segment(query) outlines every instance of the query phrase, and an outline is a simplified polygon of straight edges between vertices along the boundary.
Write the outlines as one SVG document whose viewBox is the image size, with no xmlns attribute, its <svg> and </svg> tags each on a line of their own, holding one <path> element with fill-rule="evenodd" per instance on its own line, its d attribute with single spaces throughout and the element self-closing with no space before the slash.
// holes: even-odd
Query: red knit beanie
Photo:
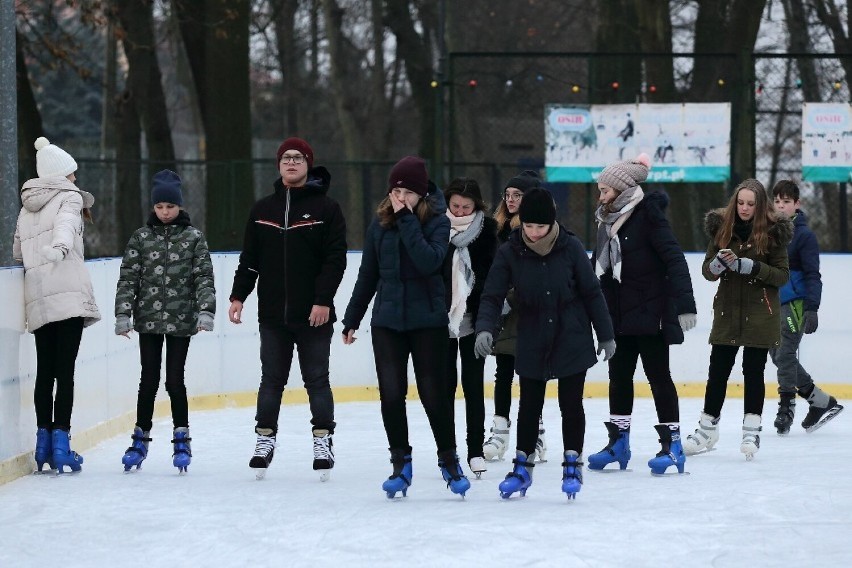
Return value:
<svg viewBox="0 0 852 568">
<path fill-rule="evenodd" d="M 306 158 L 309 169 L 313 167 L 314 155 L 312 148 L 305 140 L 297 137 L 290 137 L 282 142 L 277 151 L 277 160 L 276 164 L 280 164 L 282 155 L 288 150 L 296 150 L 302 153 Z"/>
<path fill-rule="evenodd" d="M 388 192 L 398 187 L 405 188 L 415 192 L 422 197 L 425 197 L 428 191 L 428 176 L 424 160 L 418 157 L 408 155 L 395 164 L 390 173 L 388 183 Z"/>
</svg>

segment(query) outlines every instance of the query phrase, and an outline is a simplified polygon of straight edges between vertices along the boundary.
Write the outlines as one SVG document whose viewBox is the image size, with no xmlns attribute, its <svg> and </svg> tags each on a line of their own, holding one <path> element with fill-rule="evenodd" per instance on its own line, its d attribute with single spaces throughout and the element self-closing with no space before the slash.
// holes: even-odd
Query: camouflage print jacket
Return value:
<svg viewBox="0 0 852 568">
<path fill-rule="evenodd" d="M 140 333 L 163 334 L 178 336 L 190 336 L 197 332 L 199 312 L 215 313 L 215 293 L 212 263 L 205 237 L 201 231 L 192 226 L 188 215 L 182 210 L 174 222 L 165 226 L 152 212 L 146 226 L 136 230 L 129 240 L 121 265 L 115 300 L 115 316 L 133 316 L 135 330 Z"/>
</svg>

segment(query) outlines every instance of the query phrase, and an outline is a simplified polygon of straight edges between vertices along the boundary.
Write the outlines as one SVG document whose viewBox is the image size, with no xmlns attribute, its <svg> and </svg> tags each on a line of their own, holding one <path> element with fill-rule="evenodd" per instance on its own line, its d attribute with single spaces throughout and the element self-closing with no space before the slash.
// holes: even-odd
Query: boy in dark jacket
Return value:
<svg viewBox="0 0 852 568">
<path fill-rule="evenodd" d="M 795 413 L 795 397 L 797 393 L 809 403 L 809 411 L 801 425 L 808 433 L 816 430 L 839 413 L 843 408 L 834 397 L 829 395 L 815 385 L 811 377 L 799 362 L 797 354 L 803 335 L 814 333 L 818 326 L 818 311 L 821 299 L 822 283 L 819 268 L 819 247 L 815 234 L 809 229 L 805 215 L 800 209 L 799 188 L 792 180 L 780 180 L 773 188 L 775 210 L 778 214 L 791 218 L 794 224 L 794 236 L 788 247 L 790 279 L 780 290 L 781 305 L 781 342 L 779 347 L 770 351 L 773 362 L 777 367 L 778 389 L 780 397 L 778 412 L 774 424 L 780 436 L 789 433 Z"/>
<path fill-rule="evenodd" d="M 294 346 L 298 349 L 300 367 L 311 407 L 314 457 L 313 468 L 321 471 L 321 480 L 325 481 L 334 463 L 332 436 L 335 427 L 333 398 L 329 382 L 329 355 L 335 317 L 333 299 L 345 271 L 347 250 L 345 221 L 338 203 L 327 195 L 331 175 L 323 166 L 313 167 L 314 152 L 305 140 L 288 137 L 277 150 L 277 161 L 280 178 L 274 182 L 274 193 L 257 201 L 253 207 L 246 228 L 243 247 L 230 298 L 229 320 L 233 323 L 240 324 L 243 304 L 257 282 L 261 369 L 262 375 L 258 395 L 256 420 L 257 446 L 250 465 L 261 479 L 272 459 L 275 446 L 282 395 L 288 380 Z"/>
</svg>

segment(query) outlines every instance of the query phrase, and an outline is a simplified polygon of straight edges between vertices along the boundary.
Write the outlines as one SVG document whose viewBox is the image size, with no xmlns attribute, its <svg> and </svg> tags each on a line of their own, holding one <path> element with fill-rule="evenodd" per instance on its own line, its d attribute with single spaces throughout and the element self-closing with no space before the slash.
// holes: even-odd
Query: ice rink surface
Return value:
<svg viewBox="0 0 852 568">
<path fill-rule="evenodd" d="M 121 459 L 131 433 L 108 440 L 86 453 L 80 475 L 31 476 L 0 486 L 0 567 L 38 566 L 300 566 L 688 566 L 852 566 L 852 409 L 848 408 L 823 429 L 808 435 L 798 426 L 808 407 L 800 400 L 794 429 L 783 439 L 772 428 L 776 404 L 766 401 L 761 449 L 753 462 L 747 462 L 739 451 L 742 399 L 730 399 L 723 410 L 718 450 L 686 460 L 687 476 L 651 477 L 645 463 L 658 451 L 652 400 L 637 399 L 633 416 L 631 472 L 603 474 L 585 471 L 585 484 L 575 502 L 561 494 L 561 436 L 557 400 L 547 399 L 544 414 L 549 461 L 534 468 L 534 481 L 525 498 L 501 499 L 496 486 L 511 468 L 511 461 L 492 463 L 463 499 L 449 493 L 436 465 L 435 446 L 419 401 L 408 403 L 415 477 L 406 499 L 388 500 L 380 487 L 391 471 L 378 403 L 337 404 L 335 447 L 338 462 L 329 481 L 321 484 L 312 466 L 308 405 L 283 406 L 276 455 L 265 480 L 257 481 L 247 464 L 254 447 L 253 408 L 190 413 L 194 458 L 188 474 L 180 477 L 171 463 L 171 421 L 156 421 L 149 455 L 139 473 L 124 474 Z M 587 399 L 586 454 L 606 445 L 607 400 Z M 685 434 L 695 429 L 702 400 L 681 399 L 681 411 Z M 458 448 L 464 460 L 463 402 L 456 402 Z M 489 421 L 493 402 L 485 401 Z"/>
</svg>

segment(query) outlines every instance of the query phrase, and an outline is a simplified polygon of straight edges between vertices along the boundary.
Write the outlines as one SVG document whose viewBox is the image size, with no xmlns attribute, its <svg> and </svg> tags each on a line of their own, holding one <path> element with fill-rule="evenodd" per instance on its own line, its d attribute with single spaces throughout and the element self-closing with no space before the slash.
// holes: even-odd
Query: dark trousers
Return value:
<svg viewBox="0 0 852 568">
<path fill-rule="evenodd" d="M 467 435 L 466 440 L 468 461 L 473 457 L 483 457 L 485 411 L 484 396 L 484 371 L 485 359 L 476 357 L 474 352 L 475 340 L 475 334 L 470 334 L 462 338 L 449 340 L 447 363 L 447 385 L 452 408 L 454 404 L 458 379 L 457 360 L 459 353 L 461 360 L 461 381 L 466 412 L 466 427 Z"/>
<path fill-rule="evenodd" d="M 439 328 L 430 328 L 405 331 L 398 331 L 382 327 L 372 327 L 372 341 L 380 393 L 382 417 L 390 449 L 410 449 L 406 404 L 406 397 L 408 385 L 407 369 L 409 354 L 412 358 L 417 389 L 432 429 L 438 452 L 455 450 L 454 418 L 450 401 L 447 395 L 446 362 L 438 355 L 447 353 L 448 336 L 446 326 Z"/>
<path fill-rule="evenodd" d="M 661 334 L 650 336 L 616 336 L 616 353 L 609 361 L 609 405 L 611 414 L 628 416 L 632 414 L 634 399 L 634 375 L 639 357 L 649 383 L 660 423 L 679 422 L 679 413 L 678 394 L 670 373 L 669 348 Z"/>
<path fill-rule="evenodd" d="M 180 337 L 171 335 L 139 333 L 139 343 L 141 366 L 141 376 L 137 401 L 137 426 L 144 431 L 150 431 L 152 427 L 152 420 L 155 402 L 160 382 L 163 348 L 164 342 L 166 346 L 166 377 L 165 386 L 169 396 L 174 428 L 189 427 L 187 395 L 185 385 L 185 364 L 191 337 Z"/>
<path fill-rule="evenodd" d="M 727 382 L 734 364 L 739 346 L 713 345 L 711 351 L 709 374 L 705 395 L 704 412 L 718 418 L 725 400 Z M 761 415 L 765 396 L 764 371 L 768 353 L 768 349 L 762 348 L 744 347 L 742 365 L 744 380 L 744 413 Z"/>
<path fill-rule="evenodd" d="M 76 359 L 81 341 L 84 322 L 82 316 L 46 324 L 34 331 L 37 355 L 37 371 L 34 390 L 34 402 L 38 428 L 70 430 L 70 426 L 74 395 L 74 376 Z M 54 401 L 54 383 L 57 388 Z"/>
<path fill-rule="evenodd" d="M 583 372 L 557 379 L 559 405 L 562 419 L 562 435 L 564 451 L 572 450 L 582 453 L 586 423 L 583 402 L 583 395 L 586 372 Z M 538 426 L 544 403 L 547 381 L 520 377 L 520 398 L 517 425 L 517 449 L 529 456 L 535 449 L 538 436 Z"/>
<path fill-rule="evenodd" d="M 494 391 L 495 415 L 510 419 L 512 392 L 512 387 L 515 370 L 515 356 L 508 354 L 496 354 L 496 365 Z"/>
<path fill-rule="evenodd" d="M 256 429 L 270 429 L 277 434 L 279 415 L 284 388 L 287 384 L 291 367 L 294 347 L 297 351 L 300 368 L 305 388 L 307 392 L 312 417 L 311 422 L 313 429 L 324 429 L 333 434 L 336 425 L 334 421 L 334 402 L 329 380 L 329 359 L 333 325 L 328 323 L 318 327 L 312 327 L 307 324 L 293 324 L 282 326 L 260 325 L 260 353 L 262 377 L 258 393 L 256 420 Z"/>
<path fill-rule="evenodd" d="M 794 395 L 814 383 L 810 374 L 803 368 L 798 359 L 798 351 L 803 335 L 799 324 L 796 320 L 789 303 L 781 306 L 781 339 L 779 347 L 770 350 L 770 355 L 777 368 L 778 392 Z"/>
</svg>

